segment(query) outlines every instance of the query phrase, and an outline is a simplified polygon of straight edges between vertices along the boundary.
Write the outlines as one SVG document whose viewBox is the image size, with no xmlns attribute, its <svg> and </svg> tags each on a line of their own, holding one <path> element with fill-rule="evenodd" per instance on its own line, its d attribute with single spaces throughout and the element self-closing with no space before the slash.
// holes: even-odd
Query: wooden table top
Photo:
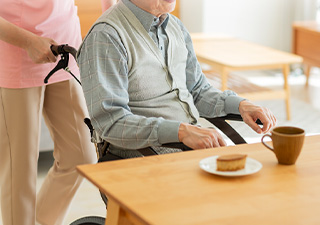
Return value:
<svg viewBox="0 0 320 225">
<path fill-rule="evenodd" d="M 133 216 L 142 224 L 176 225 L 227 224 L 320 224 L 320 135 L 306 137 L 302 151 L 295 165 L 289 166 L 279 165 L 274 154 L 260 143 L 186 152 L 132 159 L 128 159 L 91 165 L 83 165 L 78 167 L 79 172 L 88 179 L 127 212 Z M 258 173 L 241 177 L 227 177 L 219 176 L 205 172 L 199 166 L 199 161 L 204 158 L 216 155 L 230 154 L 233 153 L 243 153 L 262 163 L 263 167 Z"/>
<path fill-rule="evenodd" d="M 282 64 L 286 64 L 301 63 L 303 59 L 300 56 L 289 53 L 260 45 L 221 34 L 220 35 L 200 34 L 196 33 L 191 35 L 193 41 L 195 52 L 200 61 L 209 61 L 213 63 L 216 63 L 222 66 L 226 66 L 230 68 L 239 69 L 245 68 L 246 69 L 251 69 L 278 66 L 276 67 L 281 67 Z"/>
</svg>

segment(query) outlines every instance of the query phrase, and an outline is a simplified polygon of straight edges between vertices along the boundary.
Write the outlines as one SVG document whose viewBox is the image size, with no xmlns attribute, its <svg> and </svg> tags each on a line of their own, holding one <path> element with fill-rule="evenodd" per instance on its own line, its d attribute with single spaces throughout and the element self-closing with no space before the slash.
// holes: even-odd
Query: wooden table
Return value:
<svg viewBox="0 0 320 225">
<path fill-rule="evenodd" d="M 241 93 L 241 96 L 248 98 L 251 100 L 274 99 L 285 99 L 286 105 L 287 118 L 289 121 L 291 117 L 290 112 L 290 87 L 288 83 L 288 76 L 290 72 L 290 64 L 302 62 L 302 57 L 293 54 L 280 51 L 270 48 L 224 35 L 213 35 L 196 33 L 192 35 L 195 52 L 199 61 L 208 64 L 216 72 L 221 75 L 222 90 L 226 90 L 229 73 L 233 71 L 246 70 L 277 69 L 282 69 L 284 80 L 284 88 L 281 90 L 273 90 L 250 93 Z"/>
<path fill-rule="evenodd" d="M 92 165 L 83 165 L 78 167 L 79 172 L 93 183 L 109 197 L 108 214 L 106 224 L 110 225 L 121 224 L 187 225 L 236 224 L 257 224 L 261 225 L 280 224 L 288 224 L 292 225 L 305 224 L 311 225 L 320 224 L 320 135 L 307 137 L 302 151 L 295 165 L 289 166 L 279 165 L 274 154 L 260 143 L 186 152 L 109 162 Z M 258 173 L 241 177 L 224 177 L 211 174 L 201 170 L 198 163 L 201 159 L 215 155 L 230 154 L 235 152 L 248 154 L 248 156 L 261 162 L 263 167 Z"/>
<path fill-rule="evenodd" d="M 312 66 L 320 67 L 320 24 L 315 21 L 299 21 L 293 23 L 293 35 L 292 48 L 292 52 L 299 55 L 303 57 L 305 66 L 306 68 L 305 72 L 306 78 L 306 85 L 308 85 L 310 74 L 310 70 Z"/>
</svg>

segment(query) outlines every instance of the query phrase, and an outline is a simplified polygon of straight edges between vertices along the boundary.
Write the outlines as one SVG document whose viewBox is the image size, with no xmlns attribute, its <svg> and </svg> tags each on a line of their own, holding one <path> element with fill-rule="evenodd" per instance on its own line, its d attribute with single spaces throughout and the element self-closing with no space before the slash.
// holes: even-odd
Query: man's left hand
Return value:
<svg viewBox="0 0 320 225">
<path fill-rule="evenodd" d="M 242 117 L 244 122 L 250 126 L 253 130 L 260 134 L 262 133 L 266 133 L 272 128 L 276 125 L 276 119 L 272 112 L 267 108 L 255 105 L 252 103 L 246 100 L 240 102 L 239 107 L 239 111 Z M 256 122 L 259 118 L 262 123 L 263 123 L 263 127 L 261 128 Z"/>
</svg>

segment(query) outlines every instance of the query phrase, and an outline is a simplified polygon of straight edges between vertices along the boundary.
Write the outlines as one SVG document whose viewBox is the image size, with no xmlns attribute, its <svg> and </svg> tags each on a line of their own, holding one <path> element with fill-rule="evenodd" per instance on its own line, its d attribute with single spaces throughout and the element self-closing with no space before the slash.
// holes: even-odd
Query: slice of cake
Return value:
<svg viewBox="0 0 320 225">
<path fill-rule="evenodd" d="M 247 155 L 243 154 L 232 154 L 228 155 L 223 155 L 218 157 L 217 160 L 217 170 L 220 171 L 235 171 L 240 170 L 245 168 L 246 159 Z"/>
</svg>

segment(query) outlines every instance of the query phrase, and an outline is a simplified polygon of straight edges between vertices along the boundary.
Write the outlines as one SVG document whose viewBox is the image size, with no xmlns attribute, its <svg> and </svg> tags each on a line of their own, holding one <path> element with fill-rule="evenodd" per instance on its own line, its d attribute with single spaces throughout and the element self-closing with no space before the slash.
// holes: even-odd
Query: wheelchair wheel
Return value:
<svg viewBox="0 0 320 225">
<path fill-rule="evenodd" d="M 97 216 L 88 216 L 86 217 L 85 217 L 78 219 L 70 224 L 71 225 L 104 225 L 105 223 L 105 218 Z"/>
</svg>

